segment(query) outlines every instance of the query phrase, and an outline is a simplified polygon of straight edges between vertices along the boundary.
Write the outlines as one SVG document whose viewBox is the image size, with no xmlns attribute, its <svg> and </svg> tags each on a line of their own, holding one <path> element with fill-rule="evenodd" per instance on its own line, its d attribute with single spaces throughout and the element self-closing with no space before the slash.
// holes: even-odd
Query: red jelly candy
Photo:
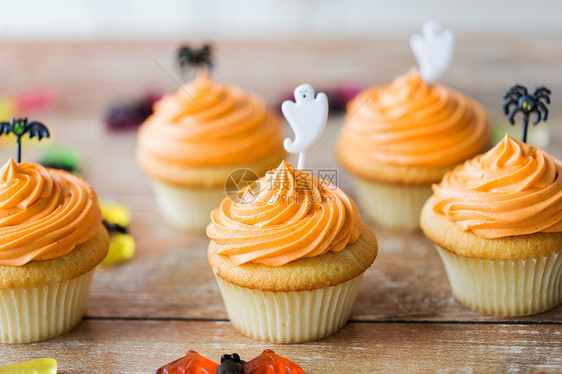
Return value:
<svg viewBox="0 0 562 374">
<path fill-rule="evenodd" d="M 244 365 L 244 374 L 305 374 L 304 370 L 299 366 L 291 361 L 276 354 L 274 351 L 266 349 L 261 354 Z"/>
<path fill-rule="evenodd" d="M 196 351 L 190 350 L 186 352 L 186 356 L 172 362 L 160 368 L 156 372 L 156 374 L 215 374 L 218 367 L 217 364 L 200 355 Z"/>
</svg>

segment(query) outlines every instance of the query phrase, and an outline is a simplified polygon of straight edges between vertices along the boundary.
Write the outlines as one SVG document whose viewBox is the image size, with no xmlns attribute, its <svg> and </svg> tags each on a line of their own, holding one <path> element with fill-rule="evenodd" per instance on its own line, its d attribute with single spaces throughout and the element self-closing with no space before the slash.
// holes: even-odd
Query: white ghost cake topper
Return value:
<svg viewBox="0 0 562 374">
<path fill-rule="evenodd" d="M 283 144 L 285 149 L 291 153 L 299 153 L 298 159 L 297 168 L 303 170 L 306 156 L 306 150 L 312 146 L 320 137 L 326 125 L 328 113 L 328 100 L 326 94 L 321 92 L 316 95 L 314 89 L 308 84 L 303 84 L 294 89 L 295 102 L 288 100 L 284 101 L 281 107 L 283 114 L 291 127 L 295 135 L 294 141 L 287 137 Z"/>
<path fill-rule="evenodd" d="M 445 29 L 436 21 L 428 21 L 422 25 L 422 35 L 418 34 L 412 35 L 410 39 L 410 46 L 418 62 L 420 75 L 423 80 L 427 82 L 434 82 L 440 75 L 446 71 L 452 59 L 454 51 L 454 35 L 451 30 Z"/>
</svg>

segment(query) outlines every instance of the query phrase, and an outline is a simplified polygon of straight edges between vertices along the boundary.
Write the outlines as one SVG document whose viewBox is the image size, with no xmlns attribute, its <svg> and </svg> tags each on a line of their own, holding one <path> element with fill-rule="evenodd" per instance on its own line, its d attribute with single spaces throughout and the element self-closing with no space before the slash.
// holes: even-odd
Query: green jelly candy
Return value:
<svg viewBox="0 0 562 374">
<path fill-rule="evenodd" d="M 60 147 L 54 147 L 47 150 L 46 151 L 43 156 L 43 161 L 47 163 L 62 163 L 67 165 L 75 169 L 79 168 L 80 162 L 80 155 L 78 151 L 72 148 Z"/>
</svg>

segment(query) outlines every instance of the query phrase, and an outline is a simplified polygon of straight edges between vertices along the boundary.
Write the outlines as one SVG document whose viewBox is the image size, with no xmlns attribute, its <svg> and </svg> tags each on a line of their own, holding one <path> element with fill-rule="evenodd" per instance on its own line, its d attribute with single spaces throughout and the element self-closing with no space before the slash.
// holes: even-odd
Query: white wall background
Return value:
<svg viewBox="0 0 562 374">
<path fill-rule="evenodd" d="M 5 40 L 38 39 L 159 38 L 237 38 L 241 37 L 262 38 L 355 36 L 387 36 L 407 34 L 417 31 L 423 22 L 434 18 L 457 32 L 470 33 L 483 33 L 538 34 L 562 31 L 562 0 L 429 0 L 425 1 L 407 0 L 100 0 L 1 0 L 0 38 Z"/>
</svg>

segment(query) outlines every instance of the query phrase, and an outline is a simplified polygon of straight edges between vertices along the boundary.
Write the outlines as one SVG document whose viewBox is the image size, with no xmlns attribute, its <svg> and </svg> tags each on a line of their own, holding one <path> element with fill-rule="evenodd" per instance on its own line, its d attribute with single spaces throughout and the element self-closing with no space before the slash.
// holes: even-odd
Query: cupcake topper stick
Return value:
<svg viewBox="0 0 562 374">
<path fill-rule="evenodd" d="M 528 122 L 530 114 L 535 113 L 534 125 L 541 121 L 546 121 L 548 116 L 548 109 L 546 105 L 550 103 L 550 97 L 551 91 L 547 88 L 543 86 L 538 87 L 529 95 L 525 86 L 517 84 L 511 87 L 503 96 L 504 100 L 503 106 L 504 112 L 508 117 L 509 122 L 513 125 L 515 124 L 514 115 L 519 111 L 523 113 L 523 118 L 522 141 L 526 143 L 527 135 Z"/>
<path fill-rule="evenodd" d="M 209 44 L 205 44 L 198 49 L 190 47 L 186 45 L 180 47 L 177 53 L 177 61 L 182 72 L 188 72 L 191 68 L 200 69 L 204 69 L 208 70 L 212 69 L 213 65 L 212 60 L 212 49 Z"/>
<path fill-rule="evenodd" d="M 295 135 L 295 139 L 286 138 L 283 144 L 285 149 L 291 153 L 299 153 L 298 159 L 297 168 L 303 171 L 306 155 L 306 150 L 312 146 L 320 137 L 326 125 L 328 114 L 328 99 L 325 93 L 321 92 L 315 96 L 315 90 L 308 84 L 301 84 L 294 91 L 295 102 L 288 100 L 283 102 L 281 108 L 284 115 Z"/>
<path fill-rule="evenodd" d="M 440 75 L 446 71 L 452 59 L 454 51 L 454 35 L 451 30 L 445 29 L 436 21 L 428 21 L 422 25 L 422 35 L 418 34 L 412 35 L 410 39 L 410 46 L 418 62 L 420 74 L 421 78 L 426 82 L 430 83 L 435 81 Z"/>
<path fill-rule="evenodd" d="M 0 135 L 4 134 L 8 134 L 11 132 L 15 134 L 17 138 L 17 163 L 21 162 L 21 136 L 27 133 L 30 138 L 37 137 L 39 141 L 43 138 L 48 138 L 50 135 L 48 130 L 46 126 L 39 122 L 27 122 L 27 118 L 19 119 L 12 118 L 10 122 L 0 122 Z"/>
</svg>

